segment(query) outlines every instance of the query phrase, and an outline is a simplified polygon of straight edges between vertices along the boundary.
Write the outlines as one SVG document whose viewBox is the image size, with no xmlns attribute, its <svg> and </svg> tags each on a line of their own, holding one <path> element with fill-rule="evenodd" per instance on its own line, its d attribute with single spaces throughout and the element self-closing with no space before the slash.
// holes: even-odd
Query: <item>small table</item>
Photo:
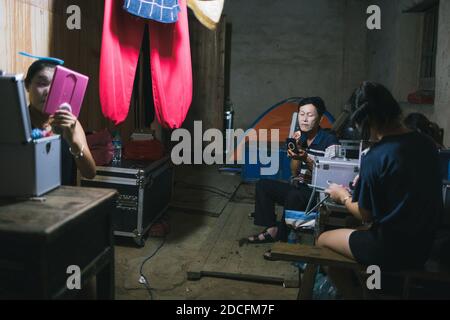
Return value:
<svg viewBox="0 0 450 320">
<path fill-rule="evenodd" d="M 113 235 L 111 214 L 116 190 L 72 187 L 60 187 L 40 199 L 19 201 L 0 199 L 0 298 L 7 299 L 69 299 L 79 296 L 80 291 L 67 289 L 70 278 L 75 273 L 68 268 L 74 266 L 80 271 L 82 288 L 96 275 L 97 285 L 97 299 L 114 299 L 115 294 L 114 275 L 114 258 Z"/>
</svg>

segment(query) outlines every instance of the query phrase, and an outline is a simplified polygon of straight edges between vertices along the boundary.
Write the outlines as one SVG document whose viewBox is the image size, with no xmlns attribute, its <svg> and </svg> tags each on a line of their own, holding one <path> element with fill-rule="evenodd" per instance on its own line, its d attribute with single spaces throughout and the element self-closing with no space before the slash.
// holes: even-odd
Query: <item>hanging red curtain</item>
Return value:
<svg viewBox="0 0 450 320">
<path fill-rule="evenodd" d="M 149 25 L 151 71 L 153 88 L 147 88 L 153 92 L 156 116 L 163 127 L 174 129 L 180 127 L 184 121 L 192 101 L 192 69 L 188 22 L 186 0 L 179 0 L 181 12 L 177 23 L 165 24 L 149 20 L 137 18 L 124 11 L 122 7 L 123 1 L 119 0 L 105 0 L 105 7 L 100 69 L 100 98 L 103 114 L 117 125 L 123 122 L 127 118 L 144 31 L 145 25 Z"/>
</svg>

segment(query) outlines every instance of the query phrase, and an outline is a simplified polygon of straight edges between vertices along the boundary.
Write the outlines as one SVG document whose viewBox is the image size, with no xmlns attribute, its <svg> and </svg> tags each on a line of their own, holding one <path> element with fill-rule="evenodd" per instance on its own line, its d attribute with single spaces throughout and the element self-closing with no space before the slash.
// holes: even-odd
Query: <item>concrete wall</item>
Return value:
<svg viewBox="0 0 450 320">
<path fill-rule="evenodd" d="M 418 90 L 421 55 L 423 14 L 402 12 L 423 0 L 285 0 L 281 1 L 263 0 L 245 0 L 245 5 L 239 0 L 227 0 L 225 7 L 228 21 L 233 24 L 231 76 L 231 96 L 236 108 L 235 128 L 246 128 L 265 110 L 277 102 L 291 96 L 321 95 L 332 113 L 338 115 L 344 103 L 354 88 L 363 80 L 377 81 L 387 86 L 401 104 L 405 113 L 421 112 L 444 128 L 446 133 L 446 145 L 450 144 L 450 0 L 440 0 L 440 9 L 436 80 L 436 97 L 434 105 L 412 105 L 407 102 L 407 95 Z M 380 5 L 382 16 L 382 29 L 369 31 L 366 27 L 366 8 L 372 4 Z"/>
<path fill-rule="evenodd" d="M 385 84 L 393 93 L 396 98 L 401 104 L 405 114 L 413 112 L 419 112 L 424 114 L 432 120 L 438 122 L 440 126 L 444 128 L 446 135 L 446 145 L 450 145 L 450 86 L 450 0 L 440 0 L 440 8 L 436 79 L 436 97 L 434 105 L 413 105 L 406 102 L 408 94 L 417 90 L 420 71 L 423 15 L 418 13 L 403 13 L 401 12 L 422 0 L 377 0 L 369 3 L 379 5 L 382 12 L 382 31 L 367 31 L 368 36 L 368 71 L 367 78 Z"/>
<path fill-rule="evenodd" d="M 381 30 L 367 30 L 368 40 L 368 79 L 379 82 L 387 86 L 392 92 L 397 99 L 401 102 L 407 101 L 407 96 L 418 89 L 418 81 L 421 52 L 421 34 L 422 18 L 420 14 L 406 14 L 402 13 L 403 9 L 410 7 L 414 0 L 380 0 L 376 1 L 370 1 L 370 4 L 374 4 L 379 6 L 381 10 Z"/>
<path fill-rule="evenodd" d="M 229 22 L 233 24 L 231 75 L 231 98 L 235 105 L 235 128 L 247 128 L 261 113 L 274 104 L 288 97 L 317 95 L 323 97 L 332 113 L 338 115 L 353 88 L 364 79 L 366 72 L 365 65 L 366 31 L 365 24 L 366 10 L 365 1 L 357 0 L 285 0 L 281 1 L 265 0 L 245 0 L 245 4 L 238 0 L 227 0 L 225 4 L 225 13 Z"/>
<path fill-rule="evenodd" d="M 440 4 L 439 27 L 437 57 L 436 84 L 435 115 L 435 119 L 445 130 L 445 144 L 450 147 L 450 1 L 441 0 Z"/>
<path fill-rule="evenodd" d="M 345 28 L 343 37 L 344 41 L 344 54 L 343 71 L 342 88 L 343 90 L 341 98 L 343 103 L 347 101 L 353 91 L 362 81 L 366 80 L 368 69 L 367 33 L 366 22 L 367 18 L 366 11 L 368 6 L 365 1 L 359 0 L 347 0 L 345 3 L 345 9 L 344 18 Z"/>
</svg>

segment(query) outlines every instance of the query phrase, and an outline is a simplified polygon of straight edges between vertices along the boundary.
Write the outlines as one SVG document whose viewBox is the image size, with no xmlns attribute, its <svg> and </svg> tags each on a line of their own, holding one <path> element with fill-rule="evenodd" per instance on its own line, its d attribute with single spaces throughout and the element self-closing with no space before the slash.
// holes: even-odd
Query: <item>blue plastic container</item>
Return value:
<svg viewBox="0 0 450 320">
<path fill-rule="evenodd" d="M 440 158 L 442 174 L 443 179 L 450 180 L 450 149 L 446 149 L 448 150 L 440 150 L 439 154 Z"/>
</svg>

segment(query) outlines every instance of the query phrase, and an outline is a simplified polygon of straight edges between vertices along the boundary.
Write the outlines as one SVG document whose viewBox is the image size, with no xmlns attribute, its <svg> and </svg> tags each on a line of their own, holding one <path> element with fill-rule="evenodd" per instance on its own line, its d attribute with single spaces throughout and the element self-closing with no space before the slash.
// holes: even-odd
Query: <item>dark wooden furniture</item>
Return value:
<svg viewBox="0 0 450 320">
<path fill-rule="evenodd" d="M 355 261 L 326 248 L 323 248 L 312 245 L 280 243 L 276 243 L 272 248 L 271 252 L 272 258 L 279 260 L 297 262 L 305 262 L 306 264 L 303 274 L 299 274 L 300 289 L 298 296 L 298 300 L 309 300 L 313 298 L 313 291 L 316 274 L 319 266 L 326 267 L 336 267 L 352 269 L 358 277 L 362 285 L 364 297 L 369 299 L 374 298 L 397 298 L 408 299 L 411 293 L 412 287 L 416 281 L 435 281 L 443 283 L 450 283 L 450 270 L 442 265 L 431 260 L 425 265 L 423 269 L 410 270 L 406 270 L 399 272 L 383 272 L 384 275 L 400 279 L 403 283 L 401 297 L 396 297 L 380 296 L 366 288 L 365 282 L 367 275 L 367 266 L 362 266 Z M 335 229 L 343 228 L 363 229 L 369 227 L 363 225 L 351 215 L 344 206 L 326 202 L 320 209 L 316 227 L 315 236 L 317 237 L 323 232 Z"/>
<path fill-rule="evenodd" d="M 272 257 L 277 260 L 306 263 L 303 273 L 299 273 L 299 279 L 300 287 L 297 298 L 300 300 L 311 300 L 313 297 L 313 292 L 314 284 L 317 272 L 319 266 L 335 266 L 359 270 L 362 268 L 353 260 L 347 258 L 328 249 L 322 248 L 315 246 L 316 239 L 322 232 L 340 228 L 357 228 L 362 226 L 360 221 L 358 221 L 350 214 L 346 208 L 331 201 L 326 201 L 318 210 L 319 214 L 316 223 L 315 229 L 312 233 L 310 229 L 300 229 L 296 230 L 298 239 L 300 239 L 300 244 L 277 243 L 272 247 L 271 252 Z"/>
<path fill-rule="evenodd" d="M 401 296 L 391 297 L 385 295 L 379 296 L 377 292 L 368 290 L 366 286 L 367 270 L 366 266 L 360 265 L 354 260 L 348 258 L 329 249 L 316 246 L 282 243 L 276 243 L 272 248 L 271 254 L 274 259 L 285 261 L 303 262 L 307 263 L 304 275 L 299 277 L 300 284 L 300 288 L 298 296 L 298 300 L 311 300 L 313 297 L 313 290 L 315 278 L 318 266 L 327 267 L 336 267 L 352 269 L 355 273 L 360 281 L 363 290 L 362 292 L 365 299 L 406 299 L 410 298 L 411 289 L 416 281 L 431 281 L 445 283 L 450 283 L 450 270 L 439 264 L 427 263 L 423 269 L 407 270 L 396 272 L 384 272 L 384 275 L 401 279 L 402 281 L 402 289 Z"/>
<path fill-rule="evenodd" d="M 45 195 L 42 199 L 18 201 L 0 199 L 0 299 L 68 299 L 81 297 L 80 290 L 69 290 L 67 284 L 69 277 L 68 270 L 69 266 L 78 266 L 81 271 L 82 290 L 96 278 L 97 299 L 114 299 L 114 251 L 111 212 L 116 191 L 109 189 L 96 189 L 72 187 L 61 187 Z"/>
<path fill-rule="evenodd" d="M 299 275 L 299 279 L 300 287 L 297 299 L 300 300 L 311 300 L 313 297 L 313 288 L 318 266 L 334 266 L 355 269 L 359 270 L 361 268 L 356 261 L 347 258 L 328 249 L 316 246 L 284 243 L 279 242 L 274 245 L 271 250 L 271 254 L 274 259 L 285 261 L 302 262 L 307 263 L 304 273 Z"/>
</svg>

